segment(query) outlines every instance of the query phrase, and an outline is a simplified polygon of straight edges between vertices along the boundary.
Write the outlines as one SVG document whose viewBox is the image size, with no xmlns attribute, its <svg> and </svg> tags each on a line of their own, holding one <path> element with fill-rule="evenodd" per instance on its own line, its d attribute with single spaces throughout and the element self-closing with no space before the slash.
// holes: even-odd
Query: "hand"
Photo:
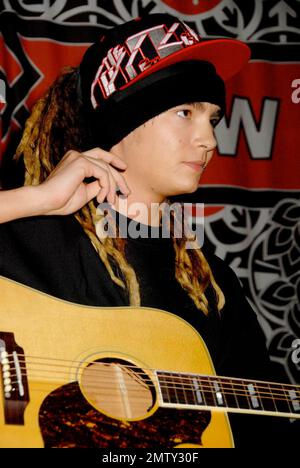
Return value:
<svg viewBox="0 0 300 468">
<path fill-rule="evenodd" d="M 130 191 L 124 178 L 116 168 L 123 171 L 127 168 L 127 164 L 123 160 L 117 156 L 98 148 L 81 153 L 72 150 L 69 150 L 50 175 L 39 187 L 45 204 L 42 210 L 42 214 L 51 215 L 63 215 L 72 213 L 77 211 L 95 197 L 100 204 L 106 197 L 108 202 L 113 204 L 115 200 L 117 187 L 125 195 L 129 195 Z M 84 180 L 91 177 L 97 180 L 85 184 Z"/>
</svg>

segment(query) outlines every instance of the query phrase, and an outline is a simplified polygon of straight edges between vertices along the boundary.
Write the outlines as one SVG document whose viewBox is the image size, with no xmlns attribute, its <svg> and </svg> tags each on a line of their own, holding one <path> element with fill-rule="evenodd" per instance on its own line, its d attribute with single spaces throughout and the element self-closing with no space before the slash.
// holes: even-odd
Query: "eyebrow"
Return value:
<svg viewBox="0 0 300 468">
<path fill-rule="evenodd" d="M 204 110 L 203 109 L 203 102 L 191 102 L 186 104 L 190 105 L 196 109 Z M 215 117 L 220 118 L 221 114 L 221 110 L 219 109 L 218 108 L 211 116 L 211 117 Z"/>
</svg>

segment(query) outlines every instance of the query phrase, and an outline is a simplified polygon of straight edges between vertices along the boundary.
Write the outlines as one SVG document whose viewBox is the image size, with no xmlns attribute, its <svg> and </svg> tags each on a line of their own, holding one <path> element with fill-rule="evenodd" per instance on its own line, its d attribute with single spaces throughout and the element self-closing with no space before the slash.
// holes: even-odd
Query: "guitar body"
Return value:
<svg viewBox="0 0 300 468">
<path fill-rule="evenodd" d="M 25 361 L 20 365 L 23 376 L 23 386 L 28 385 L 28 398 L 23 408 L 23 416 L 13 414 L 22 411 L 22 407 L 17 402 L 9 407 L 6 400 L 11 380 L 1 378 L 0 419 L 0 447 L 80 447 L 113 448 L 233 447 L 233 441 L 227 413 L 219 411 L 167 408 L 160 405 L 154 370 L 173 370 L 184 373 L 214 375 L 214 370 L 209 354 L 203 341 L 197 332 L 183 320 L 170 313 L 155 309 L 140 307 L 99 308 L 67 303 L 0 277 L 1 312 L 0 317 L 0 346 L 9 336 L 23 350 Z M 12 380 L 12 392 L 16 391 Z M 125 363 L 125 371 L 121 369 Z"/>
</svg>

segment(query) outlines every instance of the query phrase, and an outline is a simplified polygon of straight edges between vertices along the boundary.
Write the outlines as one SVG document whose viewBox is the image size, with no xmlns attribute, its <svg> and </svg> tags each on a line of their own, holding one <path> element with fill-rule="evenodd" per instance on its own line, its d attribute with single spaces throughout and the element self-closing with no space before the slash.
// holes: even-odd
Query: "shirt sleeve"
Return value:
<svg viewBox="0 0 300 468">
<path fill-rule="evenodd" d="M 37 217 L 22 219 L 0 225 L 0 274 L 15 281 L 64 300 L 85 305 L 100 306 L 118 306 L 126 304 L 126 300 L 120 287 L 112 282 L 105 267 L 84 231 L 76 220 L 72 216 L 50 217 Z"/>
</svg>

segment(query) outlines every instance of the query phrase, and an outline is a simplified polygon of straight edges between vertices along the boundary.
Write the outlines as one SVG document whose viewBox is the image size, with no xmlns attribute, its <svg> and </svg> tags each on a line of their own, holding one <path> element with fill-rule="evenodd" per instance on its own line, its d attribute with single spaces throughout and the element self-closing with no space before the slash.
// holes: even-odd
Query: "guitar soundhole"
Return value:
<svg viewBox="0 0 300 468">
<path fill-rule="evenodd" d="M 84 368 L 80 381 L 80 387 L 82 392 L 89 403 L 99 411 L 114 419 L 132 421 L 145 418 L 149 415 L 155 403 L 156 395 L 155 389 L 153 383 L 148 375 L 140 368 L 124 360 L 120 359 L 105 358 L 100 360 L 95 361 Z"/>
</svg>

